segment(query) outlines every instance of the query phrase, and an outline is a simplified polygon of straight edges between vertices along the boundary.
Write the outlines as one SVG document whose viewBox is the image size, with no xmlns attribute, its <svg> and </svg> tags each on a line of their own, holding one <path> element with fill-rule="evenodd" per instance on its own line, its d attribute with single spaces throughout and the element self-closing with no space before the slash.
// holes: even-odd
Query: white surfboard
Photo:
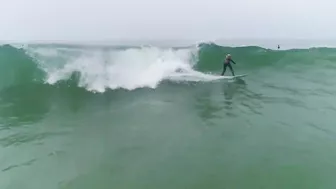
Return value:
<svg viewBox="0 0 336 189">
<path fill-rule="evenodd" d="M 247 76 L 247 74 L 240 74 L 242 75 L 237 75 L 233 76 L 233 79 L 240 78 Z"/>
<path fill-rule="evenodd" d="M 240 74 L 242 75 L 228 76 L 221 76 L 223 80 L 224 79 L 234 79 L 241 78 L 247 76 L 247 74 Z"/>
</svg>

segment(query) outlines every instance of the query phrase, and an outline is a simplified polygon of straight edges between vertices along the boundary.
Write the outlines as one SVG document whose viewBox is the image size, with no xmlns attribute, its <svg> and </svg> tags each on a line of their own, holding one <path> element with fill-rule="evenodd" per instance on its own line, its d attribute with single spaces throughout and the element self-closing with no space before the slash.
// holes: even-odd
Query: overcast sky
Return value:
<svg viewBox="0 0 336 189">
<path fill-rule="evenodd" d="M 336 38 L 336 27 L 335 23 L 336 13 L 336 0 L 208 0 L 11 0 L 1 2 L 0 9 L 0 40 L 85 40 L 128 39 L 164 39 L 168 38 L 208 40 L 223 38 Z"/>
</svg>

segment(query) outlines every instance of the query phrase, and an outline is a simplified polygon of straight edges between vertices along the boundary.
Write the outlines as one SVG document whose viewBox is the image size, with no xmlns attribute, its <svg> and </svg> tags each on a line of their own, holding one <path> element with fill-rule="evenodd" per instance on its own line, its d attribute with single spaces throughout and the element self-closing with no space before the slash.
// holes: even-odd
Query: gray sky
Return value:
<svg viewBox="0 0 336 189">
<path fill-rule="evenodd" d="M 12 0 L 1 2 L 0 15 L 0 40 L 101 40 L 122 38 L 127 39 L 162 39 L 169 38 L 207 40 L 222 38 L 336 38 L 336 26 L 334 22 L 336 15 L 336 0 L 330 0 L 214 0 Z"/>
</svg>

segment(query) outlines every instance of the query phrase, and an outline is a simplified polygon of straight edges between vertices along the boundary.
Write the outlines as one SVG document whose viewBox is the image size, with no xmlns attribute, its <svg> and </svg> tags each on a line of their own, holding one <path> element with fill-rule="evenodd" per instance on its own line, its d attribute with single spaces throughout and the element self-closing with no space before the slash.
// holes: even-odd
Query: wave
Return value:
<svg viewBox="0 0 336 189">
<path fill-rule="evenodd" d="M 162 81 L 169 80 L 174 82 L 193 81 L 213 81 L 221 78 L 218 74 L 222 68 L 222 63 L 227 53 L 230 53 L 238 64 L 236 65 L 237 69 L 247 71 L 254 69 L 260 69 L 271 66 L 282 66 L 290 63 L 298 65 L 303 64 L 314 64 L 317 60 L 321 63 L 328 63 L 336 61 L 335 49 L 329 48 L 296 49 L 288 50 L 272 50 L 254 46 L 238 47 L 225 47 L 210 43 L 202 43 L 195 46 L 175 48 L 160 48 L 151 46 L 135 47 L 91 47 L 64 45 L 26 45 L 22 47 L 16 47 L 9 45 L 0 46 L 1 88 L 17 85 L 24 85 L 28 83 L 38 83 L 52 86 L 61 85 L 84 88 L 89 91 L 104 92 L 109 89 L 123 89 L 132 90 L 145 87 L 152 88 L 156 88 Z"/>
</svg>

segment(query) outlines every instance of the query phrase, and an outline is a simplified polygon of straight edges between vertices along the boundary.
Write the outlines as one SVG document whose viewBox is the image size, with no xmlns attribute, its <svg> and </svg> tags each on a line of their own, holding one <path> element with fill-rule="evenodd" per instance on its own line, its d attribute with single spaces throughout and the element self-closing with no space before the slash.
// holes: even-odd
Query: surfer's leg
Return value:
<svg viewBox="0 0 336 189">
<path fill-rule="evenodd" d="M 235 76 L 233 69 L 231 65 L 232 64 L 228 64 L 228 66 L 230 69 L 233 76 Z"/>
<path fill-rule="evenodd" d="M 221 75 L 223 76 L 226 70 L 227 64 L 224 64 L 223 66 L 223 70 Z"/>
</svg>

